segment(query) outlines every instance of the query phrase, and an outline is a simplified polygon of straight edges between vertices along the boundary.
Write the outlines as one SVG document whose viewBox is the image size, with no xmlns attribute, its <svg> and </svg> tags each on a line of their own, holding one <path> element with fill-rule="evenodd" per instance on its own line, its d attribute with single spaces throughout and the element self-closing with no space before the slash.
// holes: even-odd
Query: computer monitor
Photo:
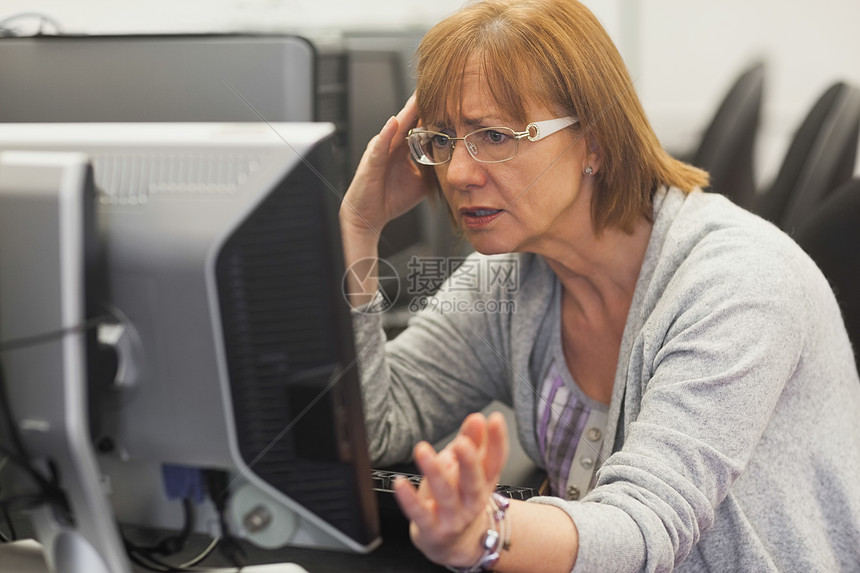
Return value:
<svg viewBox="0 0 860 573">
<path fill-rule="evenodd" d="M 122 523 L 179 529 L 185 519 L 182 500 L 209 497 L 197 506 L 196 530 L 218 534 L 222 521 L 230 534 L 265 547 L 301 545 L 367 552 L 379 544 L 379 523 L 372 489 L 361 396 L 348 306 L 340 288 L 344 271 L 336 215 L 340 197 L 331 184 L 333 125 L 320 123 L 264 124 L 10 124 L 0 125 L 0 150 L 78 152 L 92 162 L 102 256 L 91 258 L 84 275 L 105 271 L 104 303 L 96 316 L 79 315 L 64 326 L 8 338 L 7 311 L 17 304 L 34 309 L 40 302 L 38 290 L 2 288 L 2 360 L 7 367 L 18 342 L 42 335 L 87 332 L 97 323 L 100 342 L 111 345 L 116 360 L 111 377 L 86 377 L 86 405 L 94 410 L 87 426 L 102 489 L 109 492 L 110 511 Z M 20 369 L 6 370 L 5 386 L 16 402 L 53 403 L 53 394 L 30 395 Z M 26 244 L 3 250 L 3 286 L 15 281 L 15 268 L 28 265 Z M 25 440 L 30 459 L 41 459 L 38 442 Z M 2 188 L 15 194 L 16 182 L 0 181 Z M 11 410 L 20 435 L 22 420 Z M 72 505 L 73 515 L 88 510 Z M 218 476 L 224 488 L 212 489 Z"/>
<path fill-rule="evenodd" d="M 29 37 L 0 37 L 0 123 L 173 122 L 333 122 L 336 126 L 336 159 L 340 165 L 339 178 L 347 180 L 348 84 L 346 52 L 337 36 L 317 34 L 222 34 L 49 35 Z"/>
<path fill-rule="evenodd" d="M 231 34 L 87 35 L 0 38 L 0 122 L 174 122 L 323 121 L 336 123 L 338 185 L 346 186 L 368 142 L 390 116 L 397 113 L 414 90 L 414 56 L 424 30 L 345 30 L 339 33 Z M 388 295 L 399 300 L 398 308 L 384 315 L 384 320 L 393 332 L 401 330 L 410 314 L 397 311 L 408 308 L 410 264 L 414 258 L 438 258 L 468 254 L 468 244 L 454 233 L 444 201 L 432 207 L 426 200 L 416 208 L 389 223 L 382 232 L 379 255 L 393 265 L 401 280 L 390 285 Z"/>
<path fill-rule="evenodd" d="M 345 54 L 337 44 L 295 35 L 207 34 L 173 34 L 169 35 L 73 35 L 0 38 L 0 59 L 4 81 L 0 89 L 0 122 L 222 122 L 266 120 L 276 122 L 319 121 L 344 121 L 345 109 L 333 109 L 346 94 Z"/>
</svg>

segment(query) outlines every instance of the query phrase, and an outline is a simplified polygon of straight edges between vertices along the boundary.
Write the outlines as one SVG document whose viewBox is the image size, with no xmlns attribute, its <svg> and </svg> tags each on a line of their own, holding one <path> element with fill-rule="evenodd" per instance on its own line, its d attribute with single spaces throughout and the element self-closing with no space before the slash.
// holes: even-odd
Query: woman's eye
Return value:
<svg viewBox="0 0 860 573">
<path fill-rule="evenodd" d="M 434 146 L 439 147 L 445 147 L 449 144 L 450 140 L 448 136 L 441 134 L 434 134 L 432 138 L 432 142 Z"/>
<path fill-rule="evenodd" d="M 488 130 L 483 133 L 485 133 L 484 137 L 489 143 L 496 144 L 501 144 L 506 142 L 509 136 L 501 132 L 494 130 Z"/>
</svg>

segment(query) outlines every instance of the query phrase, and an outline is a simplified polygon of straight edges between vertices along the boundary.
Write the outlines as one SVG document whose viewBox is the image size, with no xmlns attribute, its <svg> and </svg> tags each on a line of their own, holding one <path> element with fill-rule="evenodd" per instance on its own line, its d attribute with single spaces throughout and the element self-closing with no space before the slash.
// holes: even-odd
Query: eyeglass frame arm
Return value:
<svg viewBox="0 0 860 573">
<path fill-rule="evenodd" d="M 530 141 L 537 141 L 555 133 L 573 124 L 578 123 L 578 119 L 571 116 L 529 123 L 524 132 L 513 132 L 518 139 L 525 137 Z M 534 135 L 531 134 L 534 129 Z"/>
</svg>

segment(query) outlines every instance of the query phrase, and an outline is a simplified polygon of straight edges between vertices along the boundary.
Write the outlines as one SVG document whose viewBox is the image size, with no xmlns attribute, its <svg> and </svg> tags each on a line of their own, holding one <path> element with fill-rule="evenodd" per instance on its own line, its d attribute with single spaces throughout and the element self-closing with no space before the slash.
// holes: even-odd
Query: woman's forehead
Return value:
<svg viewBox="0 0 860 573">
<path fill-rule="evenodd" d="M 493 67 L 492 63 L 477 55 L 473 54 L 467 58 L 460 73 L 453 73 L 452 69 L 447 70 L 446 77 L 438 84 L 445 87 L 442 91 L 436 91 L 434 101 L 424 102 L 430 105 L 419 105 L 423 112 L 422 118 L 426 123 L 441 124 L 487 125 L 488 121 L 497 125 L 501 122 L 511 124 L 526 123 L 532 116 L 539 115 L 549 109 L 545 99 L 530 93 L 529 86 L 534 85 L 529 76 L 518 79 L 506 79 Z"/>
<path fill-rule="evenodd" d="M 421 118 L 425 123 L 436 125 L 475 127 L 506 126 L 524 129 L 526 123 L 552 114 L 547 106 L 536 102 L 532 99 L 523 100 L 521 104 L 524 117 L 520 117 L 516 110 L 506 106 L 495 99 L 492 93 L 488 91 L 482 91 L 477 94 L 471 94 L 465 91 L 458 94 L 450 95 L 446 100 L 444 107 L 437 107 L 438 112 Z"/>
</svg>

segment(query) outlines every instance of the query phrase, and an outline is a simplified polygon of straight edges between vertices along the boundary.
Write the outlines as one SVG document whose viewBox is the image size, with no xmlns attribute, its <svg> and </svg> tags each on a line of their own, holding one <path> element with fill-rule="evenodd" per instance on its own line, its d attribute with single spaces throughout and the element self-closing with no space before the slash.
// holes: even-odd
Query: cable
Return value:
<svg viewBox="0 0 860 573">
<path fill-rule="evenodd" d="M 211 555 L 218 546 L 219 546 L 221 539 L 220 537 L 215 537 L 207 548 L 206 548 L 196 557 L 178 566 L 183 569 L 189 569 L 193 568 Z"/>
<path fill-rule="evenodd" d="M 28 35 L 37 36 L 44 35 L 44 26 L 46 23 L 53 27 L 56 35 L 63 35 L 62 29 L 58 21 L 45 14 L 34 12 L 22 12 L 0 20 L 0 37 L 20 37 L 25 35 L 18 30 L 9 26 L 13 21 L 29 18 L 33 18 L 38 20 L 39 27 L 35 34 Z"/>
<path fill-rule="evenodd" d="M 65 493 L 59 486 L 54 466 L 49 465 L 53 474 L 48 478 L 35 468 L 28 460 L 22 443 L 15 426 L 6 389 L 5 368 L 0 360 L 0 435 L 8 436 L 9 446 L 16 451 L 11 450 L 5 445 L 0 442 L 0 455 L 4 456 L 1 469 L 10 464 L 17 466 L 30 478 L 38 490 L 39 494 L 20 495 L 6 499 L 0 499 L 0 510 L 9 526 L 12 539 L 16 539 L 17 535 L 8 509 L 13 505 L 26 502 L 25 509 L 46 503 L 51 505 L 54 509 L 62 513 L 72 521 L 71 509 Z"/>
<path fill-rule="evenodd" d="M 95 317 L 90 318 L 79 324 L 39 334 L 5 341 L 0 344 L 0 353 L 23 348 L 26 348 L 59 339 L 71 334 L 81 333 L 114 319 L 111 315 L 100 315 Z"/>
<path fill-rule="evenodd" d="M 20 506 L 16 509 L 19 511 L 32 509 L 46 503 L 46 499 L 42 495 L 22 494 L 4 500 L 0 500 L 0 510 L 5 512 L 12 509 L 13 505 L 20 504 Z"/>
<path fill-rule="evenodd" d="M 201 553 L 192 559 L 184 563 L 177 565 L 172 565 L 150 555 L 139 553 L 135 547 L 127 542 L 126 547 L 129 553 L 129 558 L 137 565 L 149 571 L 160 573 L 238 573 L 242 568 L 233 569 L 217 568 L 201 568 L 195 567 L 201 562 L 211 555 L 221 542 L 221 538 L 215 537 L 212 541 Z"/>
<path fill-rule="evenodd" d="M 15 526 L 7 507 L 4 505 L 0 510 L 6 523 L 9 532 L 8 536 L 4 535 L 5 541 L 13 541 L 17 540 L 18 536 L 16 531 Z"/>
<path fill-rule="evenodd" d="M 20 468 L 31 477 L 41 492 L 44 500 L 57 500 L 65 497 L 59 488 L 29 464 L 26 460 L 6 449 L 4 446 L 0 445 L 0 454 L 6 455 L 5 459 L 13 463 Z"/>
<path fill-rule="evenodd" d="M 13 522 L 11 516 L 5 506 L 0 510 L 7 525 L 9 536 L 1 533 L 3 538 L 2 541 L 4 542 L 8 542 L 17 540 L 17 533 Z"/>
<path fill-rule="evenodd" d="M 193 532 L 195 520 L 194 515 L 194 504 L 192 499 L 186 497 L 183 501 L 184 522 L 182 530 L 177 534 L 166 538 L 152 545 L 142 546 L 135 544 L 123 535 L 123 540 L 130 558 L 138 565 L 152 571 L 189 572 L 202 570 L 193 568 L 209 557 L 220 544 L 221 538 L 216 536 L 205 549 L 195 557 L 179 565 L 172 565 L 155 556 L 167 556 L 176 554 L 184 548 Z"/>
<path fill-rule="evenodd" d="M 160 573 L 164 573 L 171 572 L 171 568 L 165 565 L 155 564 L 148 562 L 146 557 L 139 554 L 127 540 L 124 540 L 125 542 L 126 551 L 130 560 L 136 565 L 149 571 L 154 571 Z"/>
<path fill-rule="evenodd" d="M 17 431 L 6 386 L 5 370 L 0 360 L 0 436 L 8 435 L 11 449 L 0 443 L 0 455 L 5 455 L 7 460 L 12 462 L 27 473 L 41 491 L 45 500 L 71 517 L 70 507 L 55 472 L 50 480 L 32 466 Z M 9 351 L 30 347 L 63 338 L 68 335 L 87 331 L 110 319 L 110 315 L 100 315 L 73 326 L 32 336 L 8 340 L 0 344 L 0 355 Z M 0 29 L 7 20 L 0 21 Z"/>
<path fill-rule="evenodd" d="M 217 511 L 218 515 L 222 541 L 219 546 L 222 555 L 238 570 L 242 569 L 241 558 L 246 556 L 244 551 L 230 533 L 226 516 L 226 505 L 229 494 L 229 482 L 227 472 L 218 470 L 206 470 L 205 475 L 210 496 Z"/>
<path fill-rule="evenodd" d="M 9 536 L 8 536 L 0 530 L 0 542 L 6 543 L 7 542 L 14 541 L 17 537 L 11 517 L 6 509 L 4 507 L 1 512 L 9 530 Z M 9 456 L 0 457 L 0 475 L 3 471 L 8 464 Z M 0 493 L 2 493 L 2 488 L 0 488 Z M 0 483 L 2 483 L 1 479 Z"/>
<path fill-rule="evenodd" d="M 163 539 L 154 545 L 142 546 L 137 545 L 127 540 L 125 543 L 138 552 L 146 556 L 152 554 L 166 556 L 174 555 L 182 550 L 193 532 L 194 522 L 194 507 L 193 502 L 189 497 L 182 500 L 184 517 L 182 530 L 178 534 L 169 536 Z"/>
<path fill-rule="evenodd" d="M 10 462 L 20 468 L 29 475 L 40 491 L 45 501 L 52 503 L 59 503 L 64 510 L 68 512 L 68 504 L 64 494 L 57 484 L 55 475 L 53 483 L 33 467 L 26 458 L 25 451 L 16 430 L 6 389 L 5 369 L 0 361 L 0 435 L 5 435 L 9 437 L 10 445 L 15 451 L 10 450 L 4 445 L 0 443 L 0 455 L 4 455 L 4 466 Z"/>
</svg>

